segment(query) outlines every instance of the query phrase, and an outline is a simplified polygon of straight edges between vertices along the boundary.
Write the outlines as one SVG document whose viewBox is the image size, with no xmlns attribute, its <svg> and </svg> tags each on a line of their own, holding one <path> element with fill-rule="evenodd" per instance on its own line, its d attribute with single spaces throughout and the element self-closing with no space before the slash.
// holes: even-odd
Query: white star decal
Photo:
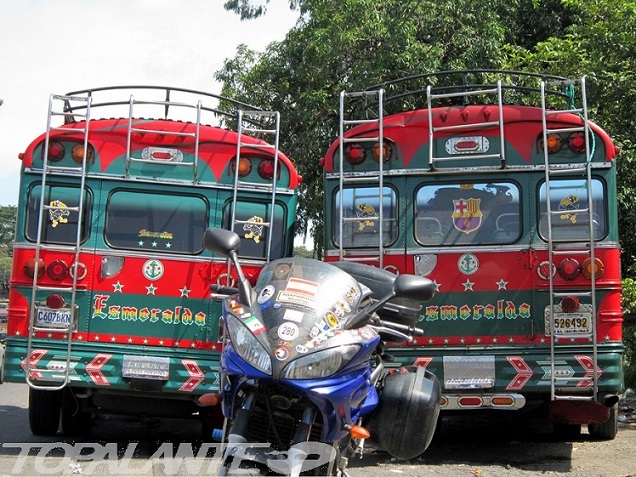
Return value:
<svg viewBox="0 0 636 477">
<path fill-rule="evenodd" d="M 463 338 L 461 338 L 460 341 L 460 343 L 464 344 L 465 343 L 465 339 Z"/>
<path fill-rule="evenodd" d="M 143 342 L 143 344 L 148 344 L 148 339 L 144 339 Z"/>
<path fill-rule="evenodd" d="M 139 246 L 143 247 L 144 243 L 144 241 L 140 240 L 138 243 Z"/>
<path fill-rule="evenodd" d="M 481 343 L 481 338 L 478 337 L 476 340 L 476 343 Z"/>
<path fill-rule="evenodd" d="M 127 343 L 132 343 L 133 341 L 132 337 L 129 337 L 127 341 L 129 342 Z"/>
<path fill-rule="evenodd" d="M 190 290 L 185 286 L 181 289 L 178 290 L 181 292 L 181 297 L 189 297 Z"/>
<path fill-rule="evenodd" d="M 114 287 L 114 293 L 118 293 L 117 292 L 121 293 L 124 286 L 124 285 L 119 282 L 121 281 L 119 281 L 116 283 L 111 285 Z"/>
<path fill-rule="evenodd" d="M 441 285 L 439 282 L 438 284 L 436 280 L 433 281 L 435 287 L 435 291 L 438 292 L 439 292 Z"/>
<path fill-rule="evenodd" d="M 498 340 L 495 336 L 492 340 L 493 343 L 497 343 L 498 341 Z"/>
<path fill-rule="evenodd" d="M 502 279 L 498 282 L 496 282 L 498 286 L 498 290 L 507 290 L 507 286 L 508 282 L 507 282 Z"/>
<path fill-rule="evenodd" d="M 152 284 L 148 285 L 150 286 L 145 287 L 147 290 L 147 294 L 150 294 L 155 295 L 155 291 L 159 288 L 157 287 L 156 287 Z"/>
<path fill-rule="evenodd" d="M 163 346 L 164 345 L 164 341 L 162 339 L 161 341 L 160 339 L 159 344 Z"/>
<path fill-rule="evenodd" d="M 95 341 L 99 341 L 100 340 L 99 335 L 96 335 L 94 339 Z"/>
<path fill-rule="evenodd" d="M 156 248 L 158 244 L 157 243 L 156 241 L 153 241 L 151 244 L 152 247 L 155 248 Z"/>
<path fill-rule="evenodd" d="M 112 336 L 111 338 L 111 342 L 116 342 L 116 340 L 115 336 Z"/>
<path fill-rule="evenodd" d="M 474 283 L 469 280 L 468 280 L 463 284 L 464 286 L 464 291 L 469 291 L 467 290 L 473 291 L 473 287 Z"/>
<path fill-rule="evenodd" d="M 172 247 L 171 243 L 167 242 L 169 243 L 166 243 L 166 247 L 167 249 L 171 249 L 171 245 Z"/>
</svg>

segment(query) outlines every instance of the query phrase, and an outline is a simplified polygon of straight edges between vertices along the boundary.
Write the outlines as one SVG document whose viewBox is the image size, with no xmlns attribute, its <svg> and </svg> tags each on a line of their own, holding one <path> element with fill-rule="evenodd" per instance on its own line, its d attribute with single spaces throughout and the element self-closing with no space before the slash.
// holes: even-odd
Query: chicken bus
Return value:
<svg viewBox="0 0 636 477">
<path fill-rule="evenodd" d="M 373 86 L 361 91 L 343 91 L 340 96 L 340 134 L 323 157 L 325 200 L 325 260 L 360 262 L 394 272 L 417 274 L 435 281 L 435 299 L 422 305 L 417 324 L 425 336 L 385 350 L 400 365 L 422 366 L 436 374 L 443 386 L 442 413 L 497 410 L 546 412 L 557 435 L 575 437 L 586 424 L 591 439 L 613 439 L 617 432 L 617 400 L 623 386 L 621 284 L 615 157 L 619 151 L 608 134 L 588 118 L 586 79 L 497 70 L 464 70 L 421 74 Z"/>
<path fill-rule="evenodd" d="M 249 279 L 255 281 L 261 267 L 270 260 L 292 254 L 296 201 L 295 189 L 301 179 L 288 157 L 279 150 L 280 114 L 202 91 L 160 86 L 115 86 L 50 95 L 46 131 L 29 144 L 20 156 L 21 170 L 17 222 L 9 301 L 4 380 L 29 384 L 29 425 L 35 435 L 53 435 L 60 429 L 65 436 L 86 433 L 98 413 L 121 413 L 181 417 L 199 415 L 208 431 L 217 417 L 199 406 L 198 396 L 219 390 L 220 304 L 210 300 L 211 285 L 232 286 L 236 278 L 225 260 L 211 255 L 203 246 L 203 233 L 209 226 L 235 230 L 241 237 L 240 256 Z"/>
</svg>

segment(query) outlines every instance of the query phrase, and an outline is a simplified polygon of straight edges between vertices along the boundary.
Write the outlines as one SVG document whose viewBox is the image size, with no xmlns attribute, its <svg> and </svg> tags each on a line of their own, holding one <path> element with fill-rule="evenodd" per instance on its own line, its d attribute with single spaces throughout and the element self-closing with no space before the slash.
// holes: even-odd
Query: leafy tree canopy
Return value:
<svg viewBox="0 0 636 477">
<path fill-rule="evenodd" d="M 620 179 L 619 211 L 621 223 L 624 268 L 630 266 L 636 253 L 636 235 L 629 233 L 636 225 L 636 182 L 632 139 L 634 128 L 633 106 L 636 102 L 633 61 L 636 56 L 636 2 L 617 0 L 407 0 L 289 0 L 289 6 L 299 11 L 299 21 L 282 42 L 270 44 L 262 54 L 239 46 L 235 58 L 227 60 L 215 78 L 223 83 L 223 94 L 281 112 L 282 122 L 281 148 L 294 160 L 304 179 L 300 192 L 299 230 L 301 234 L 312 233 L 317 251 L 322 249 L 322 203 L 318 199 L 322 193 L 321 172 L 318 161 L 338 134 L 339 93 L 343 90 L 358 91 L 371 85 L 415 74 L 443 70 L 473 68 L 513 69 L 574 77 L 587 76 L 590 116 L 609 131 L 623 151 L 618 160 Z M 224 5 L 245 19 L 265 14 L 269 0 L 230 0 Z"/>
</svg>

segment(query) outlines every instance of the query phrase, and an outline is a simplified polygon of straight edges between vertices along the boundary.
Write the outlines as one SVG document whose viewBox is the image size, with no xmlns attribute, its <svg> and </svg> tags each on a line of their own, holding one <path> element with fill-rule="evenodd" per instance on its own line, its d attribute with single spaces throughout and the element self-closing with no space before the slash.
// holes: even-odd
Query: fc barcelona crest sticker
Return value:
<svg viewBox="0 0 636 477">
<path fill-rule="evenodd" d="M 461 199 L 453 200 L 454 208 L 452 216 L 455 228 L 461 232 L 468 234 L 477 230 L 478 230 L 482 223 L 482 219 L 483 215 L 480 209 L 480 205 L 481 199 L 468 198 L 470 199 Z"/>
</svg>

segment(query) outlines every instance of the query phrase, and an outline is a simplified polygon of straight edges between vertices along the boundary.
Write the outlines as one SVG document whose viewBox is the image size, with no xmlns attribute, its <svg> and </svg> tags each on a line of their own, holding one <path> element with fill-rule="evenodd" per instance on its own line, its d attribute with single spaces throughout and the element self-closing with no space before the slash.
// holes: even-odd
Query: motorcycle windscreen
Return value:
<svg viewBox="0 0 636 477">
<path fill-rule="evenodd" d="M 368 328 L 349 330 L 347 326 L 369 294 L 368 289 L 363 288 L 348 274 L 326 263 L 304 258 L 292 258 L 273 261 L 261 270 L 256 288 L 256 300 L 253 305 L 254 317 L 260 319 L 261 329 L 253 331 L 279 361 L 291 360 L 299 354 L 308 353 L 327 346 L 333 346 L 342 339 L 342 343 L 370 339 L 374 333 Z M 371 333 L 369 337 L 360 336 L 363 331 Z"/>
</svg>

